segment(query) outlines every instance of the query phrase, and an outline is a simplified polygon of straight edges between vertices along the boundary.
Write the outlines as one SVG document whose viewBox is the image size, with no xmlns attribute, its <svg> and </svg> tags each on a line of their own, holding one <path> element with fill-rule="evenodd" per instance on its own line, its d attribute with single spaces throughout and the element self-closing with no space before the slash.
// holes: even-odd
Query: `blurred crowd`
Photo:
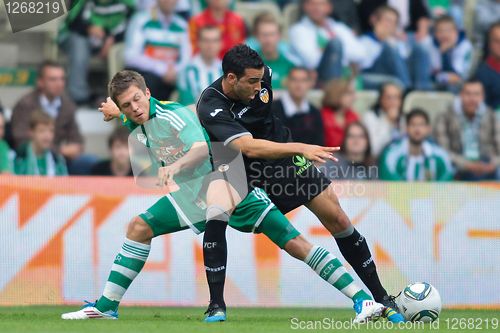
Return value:
<svg viewBox="0 0 500 333">
<path fill-rule="evenodd" d="M 36 88 L 16 103 L 8 127 L 0 111 L 0 172 L 49 176 L 69 174 L 131 176 L 127 145 L 127 132 L 118 127 L 109 138 L 109 159 L 102 161 L 85 153 L 82 136 L 75 118 L 78 106 L 95 104 L 88 77 L 91 58 L 106 59 L 115 45 L 123 44 L 124 67 L 138 71 L 144 76 L 153 96 L 165 100 L 173 98 L 186 105 L 196 102 L 202 90 L 222 74 L 221 57 L 232 46 L 245 42 L 256 49 L 273 73 L 272 85 L 277 97 L 272 103 L 273 112 L 290 128 L 294 141 L 329 146 L 340 146 L 339 162 L 322 165 L 323 170 L 333 179 L 373 179 L 411 181 L 500 180 L 500 0 L 480 0 L 476 6 L 474 31 L 467 35 L 464 30 L 464 0 L 276 0 L 282 10 L 292 2 L 298 5 L 298 19 L 283 30 L 282 19 L 267 11 L 257 14 L 250 25 L 237 10 L 234 0 L 88 0 L 75 2 L 60 32 L 60 45 L 67 58 L 67 67 L 53 61 L 44 61 L 39 68 Z M 447 111 L 434 116 L 434 110 L 417 108 L 403 112 L 404 99 L 412 91 L 446 91 L 456 96 Z M 357 93 L 362 90 L 377 90 L 377 101 L 366 110 L 355 110 Z M 315 106 L 309 98 L 311 90 L 323 90 L 321 104 Z"/>
</svg>

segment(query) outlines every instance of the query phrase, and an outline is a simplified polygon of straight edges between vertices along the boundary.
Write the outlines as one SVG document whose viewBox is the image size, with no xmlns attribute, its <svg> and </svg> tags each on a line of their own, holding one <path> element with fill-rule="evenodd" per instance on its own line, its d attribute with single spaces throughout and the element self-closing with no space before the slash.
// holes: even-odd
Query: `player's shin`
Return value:
<svg viewBox="0 0 500 333">
<path fill-rule="evenodd" d="M 110 274 L 104 288 L 103 294 L 97 302 L 95 307 L 101 312 L 105 312 L 111 310 L 116 311 L 121 300 L 126 291 L 132 282 L 142 269 L 146 261 L 150 251 L 151 245 L 136 242 L 126 238 L 119 253 L 115 258 Z"/>
<path fill-rule="evenodd" d="M 338 258 L 337 258 L 326 250 L 318 246 L 313 246 L 304 261 L 307 264 L 323 279 L 332 285 L 355 303 L 364 300 L 371 300 L 371 297 L 355 283 L 351 275 L 347 271 Z"/>
<path fill-rule="evenodd" d="M 203 242 L 203 249 L 205 270 L 210 293 L 210 304 L 216 304 L 225 310 L 224 295 L 223 297 L 227 260 L 227 245 L 225 233 L 226 232 L 228 216 L 224 216 L 218 215 L 218 216 L 207 219 Z M 207 215 L 210 210 L 207 210 Z"/>
<path fill-rule="evenodd" d="M 342 254 L 346 260 L 353 268 L 356 273 L 371 292 L 376 302 L 382 302 L 387 293 L 383 287 L 378 276 L 375 263 L 365 238 L 351 225 L 347 229 L 334 235 L 335 239 Z"/>
</svg>

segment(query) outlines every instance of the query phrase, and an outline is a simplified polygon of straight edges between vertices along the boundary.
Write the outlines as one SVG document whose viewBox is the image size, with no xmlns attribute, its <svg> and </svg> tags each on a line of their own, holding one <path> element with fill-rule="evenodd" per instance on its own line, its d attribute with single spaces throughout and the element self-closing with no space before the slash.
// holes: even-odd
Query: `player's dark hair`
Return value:
<svg viewBox="0 0 500 333">
<path fill-rule="evenodd" d="M 37 73 L 38 71 L 37 76 L 38 78 L 42 78 L 46 69 L 49 68 L 59 68 L 64 70 L 64 68 L 62 64 L 56 61 L 52 60 L 45 60 L 38 66 Z"/>
<path fill-rule="evenodd" d="M 125 144 L 129 144 L 128 143 L 129 130 L 125 127 L 123 126 L 119 126 L 112 132 L 108 139 L 108 148 L 111 149 L 111 148 L 115 142 L 120 142 Z"/>
<path fill-rule="evenodd" d="M 408 126 L 410 122 L 413 118 L 417 117 L 421 117 L 424 118 L 425 121 L 428 126 L 430 123 L 430 119 L 428 113 L 424 110 L 420 108 L 413 108 L 406 116 L 406 123 Z"/>
<path fill-rule="evenodd" d="M 117 96 L 126 91 L 130 86 L 134 85 L 138 88 L 145 93 L 146 91 L 146 84 L 143 76 L 137 72 L 129 70 L 122 70 L 115 74 L 111 80 L 108 85 L 108 93 L 111 99 L 118 105 Z"/>
<path fill-rule="evenodd" d="M 264 67 L 264 63 L 263 61 L 256 51 L 252 49 L 248 46 L 243 44 L 240 44 L 230 49 L 224 56 L 222 61 L 223 77 L 226 78 L 229 73 L 234 73 L 239 80 L 244 74 L 246 69 L 260 69 Z"/>
</svg>

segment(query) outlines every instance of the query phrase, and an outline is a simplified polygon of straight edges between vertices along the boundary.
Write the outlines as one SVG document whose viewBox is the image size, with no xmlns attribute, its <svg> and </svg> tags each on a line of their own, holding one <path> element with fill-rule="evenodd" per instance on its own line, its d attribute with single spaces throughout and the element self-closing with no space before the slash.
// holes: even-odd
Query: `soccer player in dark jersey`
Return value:
<svg viewBox="0 0 500 333">
<path fill-rule="evenodd" d="M 288 130 L 271 112 L 271 104 L 273 96 L 271 84 L 271 70 L 263 62 L 257 53 L 246 45 L 237 45 L 226 53 L 223 59 L 223 76 L 210 85 L 201 95 L 197 105 L 197 113 L 202 125 L 208 133 L 212 142 L 219 142 L 243 153 L 249 186 L 261 187 L 269 196 L 271 200 L 284 214 L 300 206 L 304 205 L 314 213 L 334 238 L 342 254 L 374 296 L 375 300 L 386 306 L 385 314 L 390 321 L 397 322 L 404 321 L 394 302 L 394 298 L 388 295 L 380 282 L 372 256 L 365 238 L 356 230 L 341 207 L 330 181 L 315 167 L 314 162 L 324 163 L 328 159 L 335 159 L 332 154 L 337 148 L 294 143 Z M 217 244 L 212 247 L 204 247 L 204 257 L 211 298 L 209 309 L 220 308 L 225 311 L 223 292 L 227 259 L 225 232 L 227 224 L 224 220 L 207 220 L 203 244 Z"/>
</svg>

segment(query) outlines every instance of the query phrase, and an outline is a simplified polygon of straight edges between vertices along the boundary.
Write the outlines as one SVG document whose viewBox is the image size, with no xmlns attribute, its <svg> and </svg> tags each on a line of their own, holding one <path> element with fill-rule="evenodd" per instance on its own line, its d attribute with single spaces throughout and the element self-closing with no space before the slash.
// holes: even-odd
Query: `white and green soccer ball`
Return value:
<svg viewBox="0 0 500 333">
<path fill-rule="evenodd" d="M 440 294 L 431 284 L 424 282 L 418 282 L 407 285 L 403 290 L 396 298 L 396 303 L 400 311 L 407 321 L 412 321 L 431 322 L 437 319 L 441 311 L 442 305 Z"/>
</svg>

